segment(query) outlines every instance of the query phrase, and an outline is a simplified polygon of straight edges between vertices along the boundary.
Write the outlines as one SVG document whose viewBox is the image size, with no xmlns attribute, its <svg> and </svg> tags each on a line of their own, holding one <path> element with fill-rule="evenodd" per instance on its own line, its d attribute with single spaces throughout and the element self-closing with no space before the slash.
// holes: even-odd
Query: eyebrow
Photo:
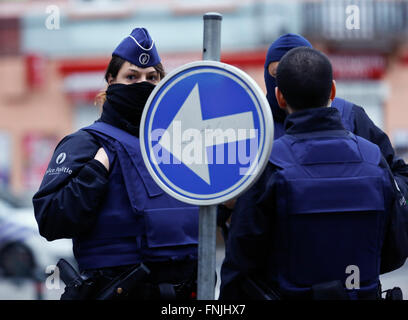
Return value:
<svg viewBox="0 0 408 320">
<path fill-rule="evenodd" d="M 130 68 L 128 70 L 135 73 L 140 73 L 140 71 L 136 69 Z M 151 71 L 147 73 L 148 75 L 152 74 L 156 74 L 159 73 L 155 70 Z"/>
</svg>

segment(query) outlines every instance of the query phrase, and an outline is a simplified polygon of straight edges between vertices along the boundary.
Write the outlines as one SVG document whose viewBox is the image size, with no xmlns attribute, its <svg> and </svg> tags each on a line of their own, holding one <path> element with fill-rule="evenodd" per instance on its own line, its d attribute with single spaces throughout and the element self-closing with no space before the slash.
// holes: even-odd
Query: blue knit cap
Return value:
<svg viewBox="0 0 408 320">
<path fill-rule="evenodd" d="M 266 69 L 271 62 L 280 61 L 284 54 L 286 54 L 291 49 L 299 47 L 304 46 L 312 48 L 311 44 L 308 40 L 301 36 L 293 33 L 289 33 L 279 37 L 279 38 L 272 43 L 268 50 L 266 57 L 265 64 Z"/>
<path fill-rule="evenodd" d="M 159 64 L 161 60 L 156 49 L 154 42 L 151 38 L 146 28 L 134 28 L 131 34 L 124 39 L 122 41 L 116 48 L 112 54 L 114 56 L 118 56 L 123 59 L 130 62 L 135 65 L 139 67 L 145 68 L 153 66 Z"/>
<path fill-rule="evenodd" d="M 264 70 L 264 75 L 265 83 L 267 91 L 267 99 L 271 108 L 273 115 L 275 121 L 282 123 L 286 117 L 286 113 L 281 109 L 280 109 L 275 96 L 275 91 L 276 83 L 275 79 L 269 74 L 268 69 L 269 64 L 272 62 L 280 61 L 283 56 L 289 51 L 294 48 L 303 46 L 312 47 L 312 46 L 308 40 L 299 35 L 291 33 L 289 33 L 279 37 L 279 38 L 272 43 L 267 52 L 265 61 Z"/>
</svg>

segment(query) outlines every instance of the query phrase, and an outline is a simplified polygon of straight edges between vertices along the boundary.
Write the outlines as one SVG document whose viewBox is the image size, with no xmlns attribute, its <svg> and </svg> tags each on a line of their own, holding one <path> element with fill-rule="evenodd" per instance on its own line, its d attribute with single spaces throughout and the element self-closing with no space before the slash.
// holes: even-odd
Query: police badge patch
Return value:
<svg viewBox="0 0 408 320">
<path fill-rule="evenodd" d="M 140 53 L 139 60 L 140 64 L 145 65 L 149 62 L 150 58 L 150 55 L 146 53 L 142 53 L 141 55 Z"/>
</svg>

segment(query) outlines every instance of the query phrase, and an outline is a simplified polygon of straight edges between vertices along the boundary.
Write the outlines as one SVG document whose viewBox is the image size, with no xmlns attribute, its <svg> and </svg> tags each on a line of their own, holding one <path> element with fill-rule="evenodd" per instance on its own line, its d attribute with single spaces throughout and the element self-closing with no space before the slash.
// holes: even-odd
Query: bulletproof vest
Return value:
<svg viewBox="0 0 408 320">
<path fill-rule="evenodd" d="M 339 113 L 340 113 L 343 125 L 346 129 L 352 132 L 354 131 L 354 116 L 352 107 L 353 105 L 352 103 L 343 99 L 339 98 L 335 98 L 332 103 L 332 107 L 338 109 Z M 279 122 L 275 121 L 274 124 L 274 140 L 278 139 L 279 138 L 285 134 L 284 123 Z"/>
<path fill-rule="evenodd" d="M 343 125 L 347 130 L 353 132 L 354 130 L 354 123 L 353 104 L 350 102 L 343 99 L 339 98 L 336 97 L 333 101 L 331 106 L 337 109 L 338 109 L 339 113 L 340 113 Z"/>
<path fill-rule="evenodd" d="M 269 262 L 269 281 L 277 285 L 284 297 L 306 298 L 311 296 L 311 286 L 335 280 L 341 281 L 351 298 L 375 295 L 379 286 L 380 259 L 387 202 L 384 190 L 386 174 L 379 166 L 381 155 L 379 148 L 366 140 L 344 130 L 334 130 L 292 135 L 285 135 L 274 143 L 270 161 L 278 167 L 275 204 L 277 212 L 272 241 L 272 251 Z"/>
<path fill-rule="evenodd" d="M 152 179 L 143 161 L 141 153 L 139 139 L 117 128 L 102 122 L 96 122 L 90 126 L 82 129 L 96 137 L 107 153 L 110 164 L 109 172 L 108 191 L 99 211 L 93 214 L 99 215 L 96 224 L 90 232 L 73 240 L 74 248 L 74 254 L 81 270 L 123 265 L 136 264 L 141 262 L 197 259 L 198 229 L 198 208 L 181 202 L 172 198 L 161 190 Z"/>
<path fill-rule="evenodd" d="M 278 139 L 279 138 L 285 134 L 284 123 L 275 121 L 274 124 L 274 140 Z"/>
</svg>

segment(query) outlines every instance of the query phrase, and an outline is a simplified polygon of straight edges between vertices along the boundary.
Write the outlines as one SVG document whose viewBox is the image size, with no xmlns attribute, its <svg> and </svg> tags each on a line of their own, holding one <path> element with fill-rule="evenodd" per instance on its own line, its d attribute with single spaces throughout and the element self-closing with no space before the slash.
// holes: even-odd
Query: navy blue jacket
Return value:
<svg viewBox="0 0 408 320">
<path fill-rule="evenodd" d="M 98 161 L 93 159 L 97 151 L 101 146 L 95 137 L 84 131 L 80 130 L 63 138 L 57 146 L 47 169 L 39 189 L 33 198 L 34 211 L 40 234 L 49 241 L 62 238 L 74 238 L 86 234 L 95 223 L 98 217 L 97 213 L 107 192 L 108 170 Z"/>
<path fill-rule="evenodd" d="M 221 286 L 220 299 L 234 299 L 245 298 L 246 294 L 242 289 L 243 279 L 249 276 L 274 287 L 273 279 L 280 277 L 276 273 L 278 262 L 273 260 L 274 252 L 281 244 L 276 243 L 276 234 L 287 231 L 277 228 L 277 221 L 278 205 L 274 200 L 278 194 L 277 187 L 281 168 L 270 162 L 266 169 L 257 182 L 251 189 L 238 199 L 232 217 L 231 226 L 226 249 L 226 257 L 222 266 L 221 275 Z M 408 254 L 408 214 L 405 200 L 397 189 L 386 161 L 382 158 L 378 167 L 384 172 L 384 179 L 388 179 L 388 186 L 384 193 L 390 195 L 383 201 L 389 203 L 388 214 L 386 218 L 384 234 L 382 241 L 380 272 L 383 273 L 391 271 L 402 266 Z M 315 138 L 323 131 L 345 131 L 340 119 L 340 115 L 337 110 L 320 108 L 314 110 L 302 111 L 302 118 L 296 113 L 286 118 L 285 129 L 287 134 L 301 134 L 308 133 Z M 306 206 L 311 199 L 298 199 Z M 322 263 L 324 259 L 324 252 L 322 252 Z M 322 118 L 321 111 L 326 113 Z M 318 118 L 316 112 L 321 112 Z"/>
</svg>

